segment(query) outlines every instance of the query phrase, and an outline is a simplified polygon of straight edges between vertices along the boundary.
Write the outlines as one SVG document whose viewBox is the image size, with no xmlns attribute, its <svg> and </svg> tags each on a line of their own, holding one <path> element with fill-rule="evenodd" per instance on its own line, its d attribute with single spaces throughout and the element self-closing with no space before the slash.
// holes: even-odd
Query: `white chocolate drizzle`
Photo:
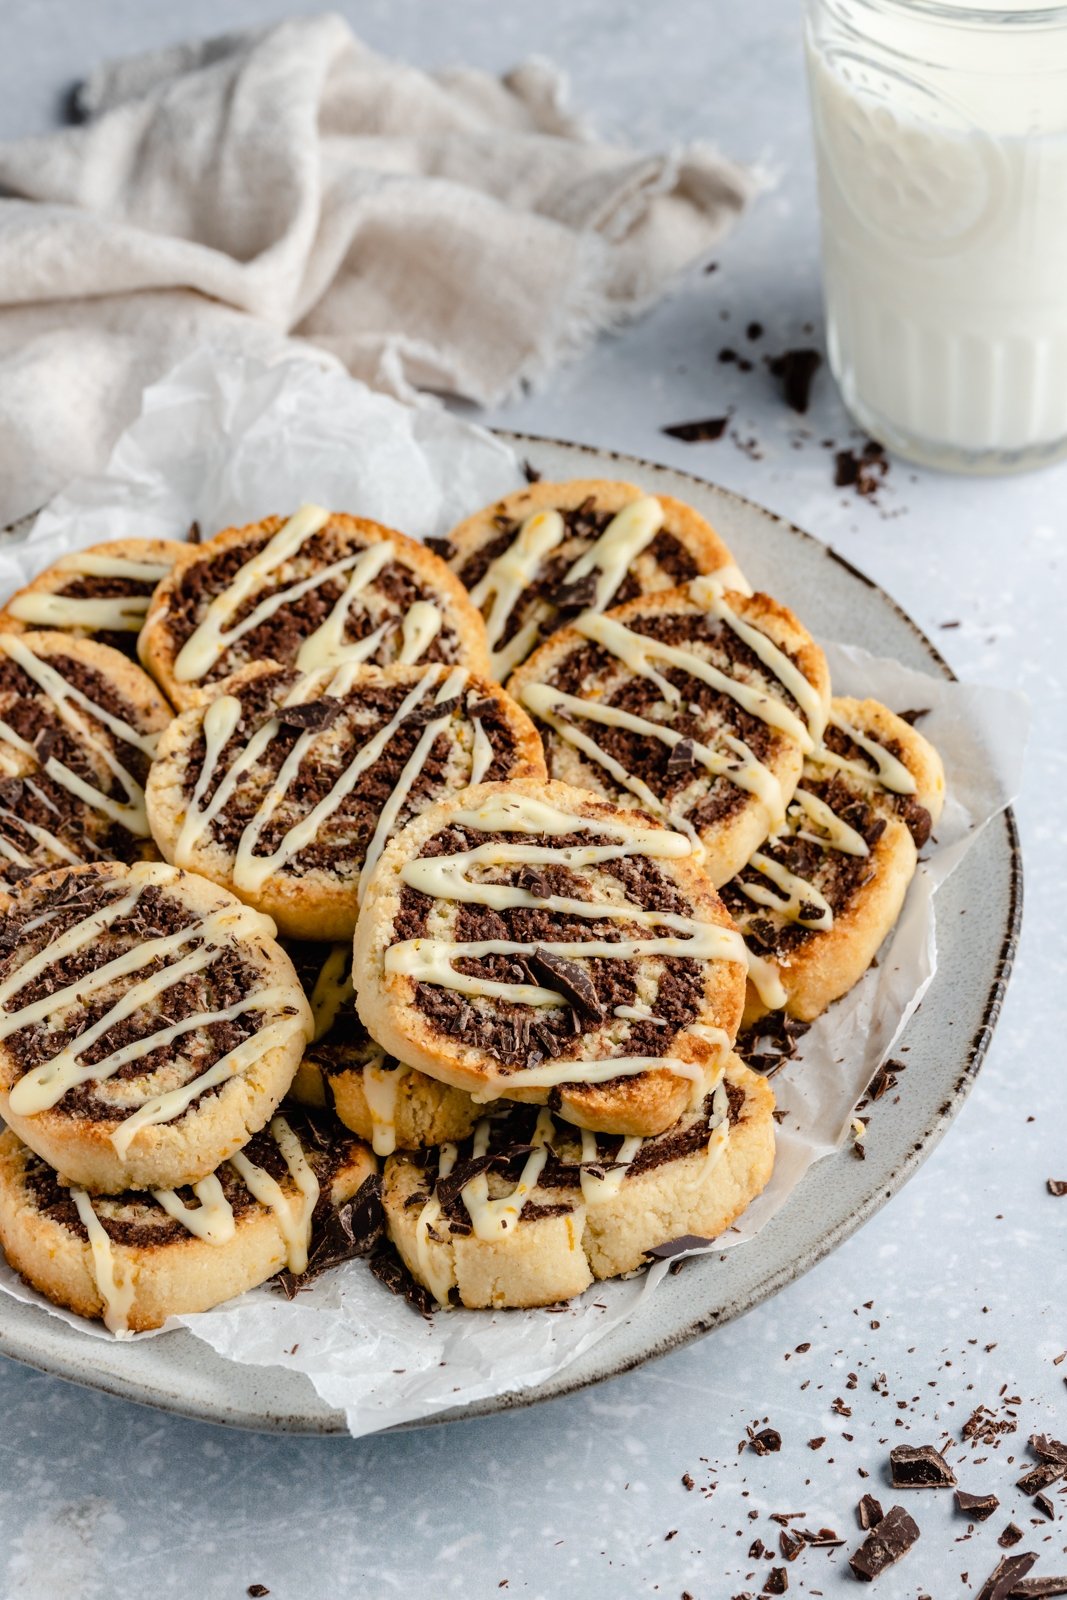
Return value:
<svg viewBox="0 0 1067 1600">
<path fill-rule="evenodd" d="M 195 1207 L 187 1206 L 174 1189 L 152 1189 L 152 1196 L 165 1212 L 198 1239 L 213 1245 L 225 1245 L 235 1236 L 236 1224 L 232 1207 L 227 1199 L 217 1174 L 212 1174 L 192 1185 L 193 1192 L 200 1203 Z"/>
<path fill-rule="evenodd" d="M 108 555 L 104 549 L 70 553 L 57 562 L 54 570 L 77 577 L 113 577 L 133 580 L 147 586 L 143 595 L 76 597 L 43 589 L 28 588 L 15 596 L 8 604 L 8 613 L 20 621 L 44 628 L 99 630 L 138 632 L 149 607 L 150 590 L 170 572 L 172 563 L 156 560 Z"/>
<path fill-rule="evenodd" d="M 596 540 L 570 567 L 563 580 L 564 586 L 576 583 L 589 574 L 596 574 L 596 589 L 591 609 L 601 611 L 607 606 L 626 575 L 633 561 L 651 542 L 663 526 L 665 517 L 661 502 L 653 496 L 643 496 L 629 504 L 616 514 Z"/>
<path fill-rule="evenodd" d="M 449 1303 L 451 1252 L 445 1245 L 442 1251 L 443 1260 L 437 1261 L 432 1245 L 431 1235 L 442 1216 L 442 1208 L 434 1189 L 428 1200 L 420 1209 L 415 1228 L 416 1255 L 420 1276 L 440 1307 L 447 1310 Z M 443 1179 L 451 1173 L 458 1155 L 458 1148 L 455 1143 L 447 1142 L 440 1147 L 437 1174 L 438 1179 Z"/>
<path fill-rule="evenodd" d="M 88 1236 L 93 1277 L 103 1302 L 105 1326 L 118 1337 L 129 1336 L 128 1316 L 133 1303 L 135 1288 L 131 1263 L 127 1261 L 119 1262 L 114 1253 L 110 1238 L 84 1189 L 71 1186 L 69 1193 Z"/>
<path fill-rule="evenodd" d="M 529 619 L 523 629 L 504 648 L 498 648 L 508 620 L 518 599 L 534 579 L 544 558 L 563 542 L 566 532 L 564 521 L 557 511 L 547 510 L 534 513 L 524 521 L 515 539 L 502 554 L 493 561 L 480 581 L 471 591 L 471 602 L 486 614 L 487 637 L 494 673 L 501 680 L 523 659 L 536 639 L 540 618 Z"/>
<path fill-rule="evenodd" d="M 288 1269 L 296 1276 L 306 1271 L 313 1213 L 320 1194 L 320 1185 L 296 1135 L 284 1117 L 277 1115 L 270 1122 L 270 1132 L 281 1151 L 298 1192 L 297 1196 L 288 1195 L 278 1182 L 262 1168 L 254 1164 L 242 1150 L 230 1158 L 230 1164 L 242 1178 L 253 1197 L 272 1210 L 278 1222 L 286 1248 Z"/>
<path fill-rule="evenodd" d="M 461 1190 L 462 1199 L 471 1221 L 475 1237 L 484 1242 L 495 1242 L 513 1231 L 548 1159 L 549 1143 L 555 1129 L 550 1112 L 543 1108 L 538 1116 L 530 1142 L 532 1146 L 516 1184 L 508 1194 L 495 1199 L 490 1198 L 488 1174 L 483 1172 L 471 1179 Z M 472 1157 L 479 1158 L 488 1152 L 491 1124 L 488 1119 L 482 1119 L 476 1126 L 473 1136 Z"/>
<path fill-rule="evenodd" d="M 391 1069 L 368 1062 L 362 1070 L 362 1086 L 371 1122 L 372 1135 L 371 1142 L 375 1154 L 383 1157 L 393 1153 L 396 1147 L 396 1115 L 400 1084 L 411 1069 L 400 1063 L 395 1063 Z"/>
<path fill-rule="evenodd" d="M 907 766 L 875 740 L 831 709 L 829 723 L 845 734 L 875 762 L 876 770 L 872 770 L 863 763 L 848 759 L 820 744 L 813 754 L 812 763 L 819 768 L 830 768 L 845 772 L 869 787 L 881 787 L 898 795 L 914 795 L 917 791 L 917 781 Z"/>
<path fill-rule="evenodd" d="M 331 948 L 318 973 L 310 998 L 314 1027 L 313 1042 L 319 1042 L 333 1027 L 342 1009 L 354 996 L 352 973 L 352 951 L 348 944 L 336 944 Z"/>
</svg>

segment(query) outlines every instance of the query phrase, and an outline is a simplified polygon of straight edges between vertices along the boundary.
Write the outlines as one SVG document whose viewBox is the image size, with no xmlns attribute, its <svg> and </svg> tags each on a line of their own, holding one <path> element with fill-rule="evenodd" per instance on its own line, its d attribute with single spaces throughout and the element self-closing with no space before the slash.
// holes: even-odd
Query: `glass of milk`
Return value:
<svg viewBox="0 0 1067 1600">
<path fill-rule="evenodd" d="M 1006 471 L 1036 466 L 1067 455 L 1067 6 L 991 4 L 973 0 L 808 0 L 806 36 L 820 196 L 829 359 L 848 408 L 867 432 L 914 461 L 967 471 Z"/>
</svg>

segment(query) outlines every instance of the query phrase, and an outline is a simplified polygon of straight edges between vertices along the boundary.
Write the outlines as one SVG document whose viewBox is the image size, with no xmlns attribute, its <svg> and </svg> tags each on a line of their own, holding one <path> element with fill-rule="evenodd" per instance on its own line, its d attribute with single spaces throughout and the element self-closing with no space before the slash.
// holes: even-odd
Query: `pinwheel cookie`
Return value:
<svg viewBox="0 0 1067 1600">
<path fill-rule="evenodd" d="M 484 626 L 462 585 L 439 558 L 422 545 L 372 521 L 305 505 L 291 518 L 272 517 L 245 527 L 228 529 L 199 547 L 189 546 L 154 595 L 138 644 L 141 660 L 181 710 L 210 697 L 219 681 L 248 663 L 269 661 L 308 672 L 337 661 L 382 665 L 424 662 L 464 663 L 476 672 L 489 673 Z"/>
<path fill-rule="evenodd" d="M 288 949 L 311 1005 L 315 1031 L 290 1090 L 290 1097 L 307 1106 L 332 1109 L 343 1124 L 369 1142 L 381 1157 L 399 1148 L 412 1150 L 466 1137 L 486 1110 L 465 1094 L 391 1058 L 369 1036 L 355 1011 L 351 945 L 289 944 Z"/>
<path fill-rule="evenodd" d="M 160 732 L 170 720 L 171 710 L 146 674 L 117 651 L 93 641 L 51 631 L 0 635 L 0 907 L 20 879 L 36 871 L 86 860 L 156 858 L 156 851 L 150 837 L 143 788 Z"/>
<path fill-rule="evenodd" d="M 480 780 L 544 776 L 542 745 L 528 717 L 498 686 L 459 667 L 409 666 L 378 669 L 347 663 L 306 675 L 278 666 L 249 666 L 230 678 L 211 702 L 181 714 L 164 734 L 148 785 L 148 818 L 165 859 L 211 878 L 275 919 L 282 932 L 293 937 L 337 940 L 352 937 L 363 885 L 391 834 L 434 801 Z"/>
<path fill-rule="evenodd" d="M 443 1304 L 485 1307 L 546 1305 L 575 1296 L 594 1281 L 632 1271 L 645 1263 L 649 1251 L 688 1237 L 711 1240 L 724 1231 L 767 1184 L 774 1160 L 774 1099 L 766 1081 L 730 1056 L 722 1080 L 672 1127 L 654 1139 L 621 1139 L 577 1131 L 555 1121 L 550 1110 L 514 1106 L 480 1122 L 469 1140 L 434 1151 L 428 1160 L 397 1154 L 386 1162 L 382 1191 L 388 1230 L 409 1270 Z"/>
<path fill-rule="evenodd" d="M 22 883 L 0 920 L 0 1113 L 22 1140 L 66 1178 L 89 1189 L 118 1193 L 128 1188 L 182 1184 L 202 1179 L 266 1123 L 289 1087 L 311 1032 L 310 1010 L 290 961 L 274 940 L 272 923 L 211 883 L 158 863 L 105 864 L 36 875 Z"/>
<path fill-rule="evenodd" d="M 536 719 L 541 729 L 550 776 L 594 791 L 617 804 L 637 805 L 701 842 L 706 870 L 716 885 L 727 882 L 784 816 L 805 757 L 821 736 L 831 693 L 824 655 L 793 614 L 768 596 L 724 592 L 713 579 L 701 578 L 685 586 L 638 599 L 602 615 L 586 613 L 543 645 L 509 681 L 509 690 Z"/>
<path fill-rule="evenodd" d="M 207 1310 L 252 1288 L 284 1268 L 300 1274 L 331 1212 L 377 1186 L 375 1158 L 365 1145 L 350 1135 L 298 1113 L 276 1117 L 230 1160 L 193 1186 L 97 1196 L 65 1183 L 10 1130 L 0 1135 L 0 1242 L 12 1266 L 48 1299 L 85 1317 L 100 1319 L 117 1335 L 160 1327 L 169 1316 Z"/>
<path fill-rule="evenodd" d="M 427 810 L 392 841 L 370 879 L 356 932 L 354 974 L 359 1014 L 373 1037 L 392 1055 L 484 1101 L 500 1096 L 549 1104 L 563 1119 L 606 1132 L 651 1135 L 675 1123 L 733 1043 L 745 988 L 744 946 L 683 836 L 564 784 L 524 781 L 472 788 Z"/>
<path fill-rule="evenodd" d="M 750 979 L 745 1012 L 746 1027 L 770 1009 L 781 1009 L 801 1021 L 813 1020 L 861 978 L 898 916 L 922 846 L 941 813 L 944 794 L 943 771 L 938 753 L 918 731 L 874 700 L 834 699 L 823 742 L 810 754 L 784 824 L 721 892 L 750 949 Z"/>
<path fill-rule="evenodd" d="M 735 588 L 748 589 L 727 548 L 703 518 L 689 506 L 667 496 L 647 496 L 631 483 L 596 480 L 577 480 L 560 483 L 538 482 L 497 502 L 464 521 L 439 546 L 485 616 L 494 672 L 502 681 L 553 631 L 585 609 L 601 611 L 640 595 L 676 586 L 702 573 L 720 572 Z"/>
<path fill-rule="evenodd" d="M 57 630 L 98 640 L 136 659 L 137 637 L 144 622 L 153 591 L 188 547 L 179 541 L 130 539 L 109 542 L 66 554 L 15 594 L 0 613 L 0 632 L 20 633 L 29 629 Z"/>
</svg>

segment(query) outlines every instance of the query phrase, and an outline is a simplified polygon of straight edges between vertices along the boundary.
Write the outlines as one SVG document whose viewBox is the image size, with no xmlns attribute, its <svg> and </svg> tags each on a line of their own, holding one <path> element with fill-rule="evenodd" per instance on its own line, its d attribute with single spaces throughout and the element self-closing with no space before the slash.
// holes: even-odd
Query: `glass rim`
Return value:
<svg viewBox="0 0 1067 1600">
<path fill-rule="evenodd" d="M 956 24 L 989 26 L 993 24 L 1007 28 L 1029 28 L 1061 24 L 1067 27 L 1067 4 L 1062 0 L 1054 0 L 1054 3 L 1029 5 L 1023 10 L 1011 10 L 998 5 L 983 6 L 972 3 L 957 4 L 954 0 L 859 0 L 860 4 L 918 16 L 934 21 Z"/>
</svg>

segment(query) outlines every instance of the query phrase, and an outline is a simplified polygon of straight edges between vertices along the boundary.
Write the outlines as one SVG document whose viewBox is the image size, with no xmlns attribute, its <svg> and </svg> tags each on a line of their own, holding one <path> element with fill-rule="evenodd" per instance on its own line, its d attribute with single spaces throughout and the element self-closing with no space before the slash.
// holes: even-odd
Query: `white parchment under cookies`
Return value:
<svg viewBox="0 0 1067 1600">
<path fill-rule="evenodd" d="M 118 441 L 104 475 L 75 482 L 40 514 L 26 542 L 0 550 L 0 599 L 68 551 L 113 538 L 184 538 L 195 521 L 205 533 L 316 502 L 365 515 L 419 538 L 445 533 L 460 517 L 524 483 L 520 462 L 508 446 L 435 406 L 409 408 L 312 359 L 267 364 L 246 358 L 221 361 L 203 350 L 145 392 L 142 414 Z M 894 709 L 929 707 L 921 729 L 943 755 L 947 782 L 946 809 L 878 965 L 803 1038 L 798 1059 L 775 1074 L 773 1089 L 786 1116 L 777 1133 L 778 1155 L 770 1185 L 714 1249 L 744 1246 L 783 1204 L 812 1164 L 841 1147 L 854 1107 L 923 995 L 936 969 L 936 893 L 981 829 L 1014 798 L 1020 778 L 1027 717 L 1025 700 L 1014 692 L 947 682 L 851 647 L 824 642 L 836 693 L 876 697 Z M 546 1381 L 628 1317 L 668 1270 L 666 1261 L 629 1280 L 599 1284 L 565 1311 L 447 1312 L 423 1320 L 355 1260 L 326 1274 L 289 1302 L 265 1286 L 210 1312 L 172 1318 L 224 1357 L 251 1365 L 277 1365 L 306 1374 L 323 1401 L 343 1411 L 353 1437 Z M 101 1326 L 54 1307 L 0 1261 L 0 1290 L 94 1337 L 112 1338 Z"/>
</svg>

